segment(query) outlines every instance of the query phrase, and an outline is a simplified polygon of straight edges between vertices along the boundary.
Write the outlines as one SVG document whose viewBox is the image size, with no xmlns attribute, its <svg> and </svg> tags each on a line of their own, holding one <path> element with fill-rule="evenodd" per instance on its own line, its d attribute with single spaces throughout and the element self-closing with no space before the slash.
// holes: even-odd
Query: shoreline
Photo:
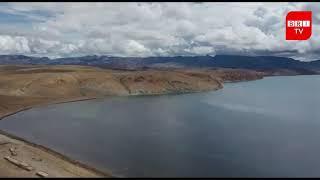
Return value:
<svg viewBox="0 0 320 180">
<path fill-rule="evenodd" d="M 98 169 L 92 166 L 90 166 L 75 159 L 73 159 L 67 156 L 52 149 L 47 147 L 40 144 L 37 144 L 24 138 L 17 136 L 13 134 L 0 129 L 0 135 L 6 136 L 8 138 L 18 141 L 22 142 L 32 147 L 36 148 L 40 150 L 48 153 L 59 159 L 66 161 L 74 165 L 85 169 L 93 172 L 98 175 L 100 175 L 104 177 L 116 178 L 118 176 L 113 175 L 112 172 L 105 172 Z M 45 103 L 42 103 L 35 105 L 22 108 L 15 111 L 10 112 L 3 115 L 0 115 L 0 121 L 5 119 L 5 118 L 24 111 L 30 110 L 34 108 L 42 107 L 46 106 L 53 105 L 68 103 L 84 101 L 107 98 L 109 96 L 106 96 L 102 97 L 92 97 L 76 98 L 72 98 L 67 100 L 63 100 L 59 101 L 59 100 L 54 101 Z M 147 95 L 138 94 L 137 95 L 133 94 L 134 95 L 128 95 L 128 97 L 145 96 L 146 96 Z M 168 95 L 166 94 L 147 94 L 148 97 L 149 96 Z M 171 95 L 186 94 L 184 93 L 168 93 Z M 197 93 L 195 92 L 186 92 L 189 93 Z M 212 90 L 215 91 L 219 89 L 217 89 Z M 118 96 L 116 97 L 120 97 L 122 96 Z"/>
<path fill-rule="evenodd" d="M 28 145 L 48 153 L 60 159 L 71 163 L 72 164 L 93 172 L 104 177 L 108 177 L 115 178 L 118 176 L 113 175 L 112 172 L 106 172 L 99 170 L 96 168 L 92 166 L 90 166 L 77 160 L 71 158 L 50 148 L 44 146 L 39 144 L 34 143 L 28 140 L 10 133 L 0 129 L 0 134 L 9 138 L 12 139 L 22 142 Z M 84 101 L 99 99 L 103 99 L 111 96 L 105 96 L 103 97 L 94 97 L 76 98 L 72 98 L 67 100 L 63 100 L 59 101 L 59 100 L 51 102 L 43 103 L 19 109 L 0 116 L 0 121 L 12 115 L 25 111 L 35 108 L 53 105 L 68 103 Z M 165 94 L 145 94 L 147 95 L 140 94 L 136 94 L 128 95 L 128 97 L 150 96 L 169 95 L 189 94 L 191 93 L 208 92 L 206 91 L 195 91 L 193 92 L 169 93 Z M 223 88 L 223 86 L 221 87 L 222 88 L 210 90 L 212 91 L 216 91 Z M 115 96 L 118 97 L 122 97 L 120 96 Z"/>
<path fill-rule="evenodd" d="M 34 143 L 28 140 L 10 133 L 0 129 L 0 134 L 7 137 L 8 138 L 22 142 L 32 147 L 36 148 L 40 150 L 48 153 L 61 160 L 66 161 L 74 165 L 85 169 L 91 171 L 96 174 L 103 177 L 116 177 L 110 172 L 106 172 L 99 170 L 96 168 L 92 166 L 90 166 L 77 160 L 71 158 L 67 156 L 52 149 L 39 144 Z M 19 110 L 15 111 L 5 114 L 0 117 L 0 121 L 9 116 L 34 108 L 46 106 L 51 105 L 68 103 L 75 102 L 91 100 L 98 99 L 98 97 L 89 97 L 84 98 L 73 98 L 68 100 L 56 101 L 45 103 L 19 109 Z"/>
<path fill-rule="evenodd" d="M 84 168 L 104 177 L 112 177 L 116 178 L 118 176 L 114 176 L 111 172 L 104 172 L 94 167 L 85 164 L 77 160 L 71 158 L 50 148 L 44 146 L 39 144 L 34 143 L 28 140 L 10 133 L 0 129 L 0 134 L 12 139 L 20 141 L 38 149 L 46 152 L 49 153 L 59 159 L 69 162 L 74 165 L 77 166 Z M 22 108 L 15 111 L 10 112 L 3 115 L 0 115 L 0 121 L 12 115 L 25 111 L 35 108 L 47 106 L 67 103 L 85 101 L 98 99 L 102 99 L 106 98 L 110 96 L 104 96 L 102 97 L 94 97 L 74 98 L 63 100 L 55 100 L 51 102 L 42 103 Z M 221 87 L 216 89 L 208 90 L 191 91 L 185 92 L 162 93 L 140 94 L 131 94 L 126 96 L 129 97 L 150 96 L 169 95 L 176 95 L 185 94 L 198 93 L 212 91 L 216 91 L 224 88 L 223 84 L 227 82 L 223 82 Z M 241 80 L 239 81 L 234 81 L 233 83 L 241 82 L 246 81 L 253 81 L 251 80 Z M 120 96 L 111 96 L 112 97 L 122 97 Z M 258 79 L 253 79 L 256 80 L 260 80 Z M 229 82 L 227 83 L 231 83 L 233 82 Z"/>
<path fill-rule="evenodd" d="M 0 129 L 0 134 L 12 139 L 25 143 L 28 145 L 48 153 L 60 159 L 68 162 L 74 165 L 85 169 L 93 172 L 104 177 L 117 177 L 112 174 L 112 172 L 104 172 L 94 167 L 87 165 L 86 164 L 79 161 L 71 158 L 50 148 L 44 146 L 39 144 L 34 143 L 28 140 L 10 133 Z M 64 100 L 59 100 L 57 99 L 50 102 L 41 103 L 22 108 L 15 111 L 10 112 L 3 115 L 0 115 L 0 121 L 9 116 L 34 108 L 42 107 L 52 105 L 68 103 L 75 102 L 85 101 L 99 99 L 104 99 L 110 97 L 122 97 L 120 96 L 103 96 L 99 97 L 85 97 L 71 98 Z M 170 93 L 166 93 L 144 94 L 131 94 L 126 96 L 129 97 L 150 96 L 169 95 L 173 95 L 186 94 L 204 92 L 212 91 L 216 91 L 224 88 L 224 84 L 236 83 L 241 82 L 246 82 L 260 80 L 265 78 L 266 77 L 275 77 L 273 76 L 264 76 L 264 77 L 257 79 L 246 80 L 224 81 L 222 84 L 221 88 L 213 89 L 212 90 L 200 91 Z M 289 76 L 293 76 L 291 75 L 286 75 Z M 292 75 L 295 76 L 299 76 L 297 75 Z"/>
<path fill-rule="evenodd" d="M 44 146 L 39 144 L 34 143 L 28 140 L 10 133 L 0 129 L 0 134 L 12 139 L 23 142 L 30 146 L 34 147 L 38 149 L 46 152 L 60 159 L 71 163 L 72 164 L 93 172 L 104 177 L 112 177 L 116 178 L 117 177 L 112 174 L 112 172 L 104 172 L 94 167 L 85 164 L 77 160 L 71 158 L 50 148 Z M 29 106 L 7 113 L 3 115 L 0 115 L 0 121 L 12 115 L 28 110 L 35 108 L 47 106 L 67 103 L 85 101 L 98 99 L 102 99 L 106 98 L 110 96 L 104 96 L 100 97 L 95 97 L 71 98 L 64 100 L 54 100 L 51 102 L 47 102 Z M 185 94 L 198 93 L 212 91 L 216 91 L 224 88 L 224 83 L 232 83 L 245 82 L 259 80 L 263 79 L 265 77 L 261 77 L 263 78 L 249 80 L 245 80 L 227 81 L 221 83 L 222 87 L 209 90 L 190 91 L 186 92 L 161 93 L 141 94 L 135 94 L 125 95 L 128 97 L 151 96 L 168 95 L 176 95 Z M 122 97 L 120 96 L 111 96 L 112 97 Z"/>
<path fill-rule="evenodd" d="M 63 101 L 62 99 L 62 101 L 43 103 L 42 105 L 41 103 L 36 105 L 32 106 L 25 107 L 18 110 L 7 113 L 3 115 L 0 115 L 0 120 L 3 120 L 5 118 L 15 114 L 19 113 L 23 111 L 29 110 L 33 108 L 41 107 L 51 105 L 67 103 L 82 101 L 84 101 L 98 99 L 98 97 L 87 97 L 85 98 L 75 99 L 71 99 Z"/>
<path fill-rule="evenodd" d="M 43 151 L 48 153 L 54 156 L 55 157 L 68 162 L 74 165 L 85 169 L 93 172 L 98 175 L 102 176 L 103 177 L 115 177 L 110 173 L 104 172 L 99 170 L 94 167 L 87 165 L 77 160 L 70 158 L 67 156 L 54 150 L 47 147 L 43 146 L 39 144 L 34 143 L 25 139 L 12 134 L 2 130 L 0 130 L 0 134 L 12 139 L 20 141 L 28 145 Z"/>
<path fill-rule="evenodd" d="M 162 73 L 158 73 L 156 77 L 151 76 L 150 71 L 149 74 L 143 74 L 123 75 L 124 77 L 128 76 L 127 80 L 132 88 L 125 94 L 119 93 L 116 95 L 98 95 L 94 93 L 86 96 L 79 96 L 75 94 L 69 94 L 69 98 L 67 95 L 59 96 L 48 96 L 48 98 L 27 103 L 25 102 L 32 100 L 32 96 L 28 97 L 26 95 L 27 100 L 23 101 L 20 99 L 14 99 L 13 105 L 17 101 L 19 106 L 18 108 L 6 109 L 6 112 L 0 115 L 0 120 L 15 114 L 34 108 L 51 105 L 83 101 L 108 98 L 109 97 L 120 97 L 127 96 L 125 97 L 148 96 L 169 95 L 173 95 L 194 93 L 212 91 L 223 89 L 225 83 L 239 82 L 263 79 L 264 75 L 257 73 L 252 74 L 245 72 L 236 72 L 233 70 L 231 71 L 236 73 L 231 75 L 225 79 L 222 77 L 221 81 L 212 77 L 210 73 L 202 72 L 198 73 L 193 71 L 182 73 L 184 72 L 171 72 L 173 75 L 166 75 Z M 38 151 L 45 152 L 55 157 L 55 162 L 48 162 L 48 164 L 44 164 L 45 168 L 56 165 L 55 169 L 52 169 L 52 173 L 56 173 L 56 176 L 61 177 L 68 177 L 70 173 L 76 176 L 86 176 L 85 174 L 89 171 L 98 176 L 102 175 L 104 177 L 116 177 L 110 172 L 104 172 L 94 167 L 85 164 L 47 147 L 32 142 L 0 129 L 0 134 L 8 139 L 18 141 L 36 149 Z M 150 86 L 150 84 L 143 84 L 143 88 L 147 90 L 140 92 L 139 87 L 135 87 L 134 85 L 141 83 L 139 76 L 143 78 L 143 83 L 149 82 L 147 77 L 151 77 L 165 84 L 168 80 L 169 86 Z M 72 170 L 66 172 L 64 168 L 59 174 L 59 163 L 64 163 L 65 162 L 71 163 L 70 168 L 82 167 L 82 170 L 76 170 L 73 174 Z M 213 76 L 219 77 L 221 72 L 213 72 Z M 3 172 L 4 176 L 7 174 L 5 165 Z M 10 102 L 11 98 L 7 100 L 3 100 L 3 102 Z M 69 76 L 67 76 L 62 80 L 67 81 Z M 197 85 L 200 81 L 203 86 Z M 181 84 L 172 84 L 172 82 L 176 82 Z M 47 80 L 46 80 L 41 83 L 47 83 Z M 147 89 L 150 88 L 155 88 L 155 87 L 159 89 Z M 227 78 L 231 82 L 226 82 Z M 42 156 L 46 159 L 46 154 Z M 32 157 L 27 156 L 28 160 Z M 0 166 L 0 175 L 1 173 L 1 164 Z M 86 78 L 91 76 L 85 75 Z M 164 80 L 161 78 L 169 78 Z M 154 83 L 158 81 L 150 81 Z M 163 88 L 166 90 L 158 90 Z M 123 86 L 123 83 L 118 84 Z M 46 92 L 45 89 L 41 92 Z M 61 81 L 57 81 L 58 84 Z M 24 150 L 28 151 L 30 150 L 26 149 Z M 48 170 L 51 171 L 50 167 Z M 65 96 L 65 98 L 61 97 Z"/>
</svg>

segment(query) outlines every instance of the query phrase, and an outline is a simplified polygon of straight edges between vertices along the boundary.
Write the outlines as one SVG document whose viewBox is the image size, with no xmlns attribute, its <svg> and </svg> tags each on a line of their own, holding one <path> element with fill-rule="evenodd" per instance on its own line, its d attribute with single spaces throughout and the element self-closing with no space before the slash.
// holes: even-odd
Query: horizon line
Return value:
<svg viewBox="0 0 320 180">
<path fill-rule="evenodd" d="M 208 55 L 210 54 L 204 55 L 184 55 L 166 56 L 124 56 L 106 55 L 99 55 L 95 54 L 89 55 L 83 55 L 64 57 L 58 57 L 54 58 L 47 56 L 28 55 L 22 54 L 0 54 L 0 56 L 22 56 L 34 58 L 46 58 L 51 60 L 69 58 L 77 58 L 94 56 L 98 57 L 125 58 L 142 58 L 140 59 L 147 58 L 165 58 L 184 57 L 210 57 L 214 58 L 216 56 L 232 56 L 251 57 L 270 57 L 283 58 L 290 59 L 301 62 L 307 62 L 316 61 L 320 60 L 320 59 L 318 59 L 307 61 L 303 61 L 290 57 L 281 56 L 265 55 L 249 55 L 231 54 L 222 54 Z"/>
</svg>

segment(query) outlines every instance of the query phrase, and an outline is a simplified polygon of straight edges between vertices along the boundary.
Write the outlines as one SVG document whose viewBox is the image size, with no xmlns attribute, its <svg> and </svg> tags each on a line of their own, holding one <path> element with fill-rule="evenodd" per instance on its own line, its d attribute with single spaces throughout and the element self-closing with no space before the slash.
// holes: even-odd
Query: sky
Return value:
<svg viewBox="0 0 320 180">
<path fill-rule="evenodd" d="M 35 56 L 60 57 L 69 57 L 89 55 L 126 56 L 142 57 L 151 56 L 188 56 L 226 54 L 284 56 L 306 61 L 320 59 L 320 3 L 290 3 L 286 2 L 272 3 L 256 3 L 252 2 L 242 3 L 212 2 L 204 3 L 122 3 L 86 3 L 82 2 L 72 3 L 33 2 L 25 3 L 14 3 L 0 2 L 0 54 L 19 54 Z M 311 10 L 313 14 L 313 32 L 311 38 L 306 41 L 285 41 L 285 17 L 288 11 Z"/>
</svg>

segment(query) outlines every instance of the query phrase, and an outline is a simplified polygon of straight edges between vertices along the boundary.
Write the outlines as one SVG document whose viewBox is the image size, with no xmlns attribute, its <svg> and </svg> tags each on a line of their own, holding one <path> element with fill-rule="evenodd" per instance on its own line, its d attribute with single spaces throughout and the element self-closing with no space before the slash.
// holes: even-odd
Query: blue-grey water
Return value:
<svg viewBox="0 0 320 180">
<path fill-rule="evenodd" d="M 169 177 L 213 176 L 218 177 L 232 176 L 241 177 L 307 177 L 320 176 L 320 76 L 293 76 L 291 77 L 270 77 L 255 81 L 225 84 L 223 89 L 212 92 L 177 95 L 134 97 L 116 97 L 103 100 L 94 100 L 62 104 L 36 108 L 13 115 L 0 122 L 0 129 L 25 138 L 33 142 L 44 145 L 68 156 L 103 170 L 109 170 L 116 175 L 133 177 L 140 176 Z"/>
</svg>

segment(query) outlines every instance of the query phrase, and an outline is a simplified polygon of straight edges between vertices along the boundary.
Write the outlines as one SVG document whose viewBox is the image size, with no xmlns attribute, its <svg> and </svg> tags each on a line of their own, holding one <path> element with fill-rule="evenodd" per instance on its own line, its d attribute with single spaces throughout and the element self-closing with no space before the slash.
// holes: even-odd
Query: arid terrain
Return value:
<svg viewBox="0 0 320 180">
<path fill-rule="evenodd" d="M 20 110 L 42 104 L 63 102 L 68 101 L 109 96 L 146 95 L 195 92 L 214 90 L 222 88 L 225 81 L 230 82 L 248 80 L 253 80 L 262 78 L 265 74 L 260 72 L 245 70 L 221 69 L 210 69 L 158 70 L 130 71 L 103 69 L 94 67 L 82 66 L 37 66 L 25 65 L 23 66 L 0 66 L 0 117 L 7 115 Z"/>
<path fill-rule="evenodd" d="M 258 72 L 250 70 L 232 69 L 190 69 L 168 70 L 157 70 L 153 69 L 134 71 L 104 69 L 95 67 L 66 65 L 49 66 L 45 65 L 2 65 L 0 68 L 0 118 L 4 117 L 17 112 L 40 105 L 82 100 L 112 96 L 145 95 L 168 94 L 188 93 L 215 90 L 223 88 L 223 82 L 232 82 L 254 80 L 263 78 L 267 73 Z M 69 159 L 64 156 L 40 146 L 33 144 L 8 134 L 2 132 L 0 136 L 0 177 L 27 177 L 36 176 L 37 171 L 43 171 L 50 177 L 74 177 L 109 176 Z M 11 162 L 6 157 L 8 156 L 23 164 L 31 166 L 33 170 L 26 170 Z"/>
</svg>

